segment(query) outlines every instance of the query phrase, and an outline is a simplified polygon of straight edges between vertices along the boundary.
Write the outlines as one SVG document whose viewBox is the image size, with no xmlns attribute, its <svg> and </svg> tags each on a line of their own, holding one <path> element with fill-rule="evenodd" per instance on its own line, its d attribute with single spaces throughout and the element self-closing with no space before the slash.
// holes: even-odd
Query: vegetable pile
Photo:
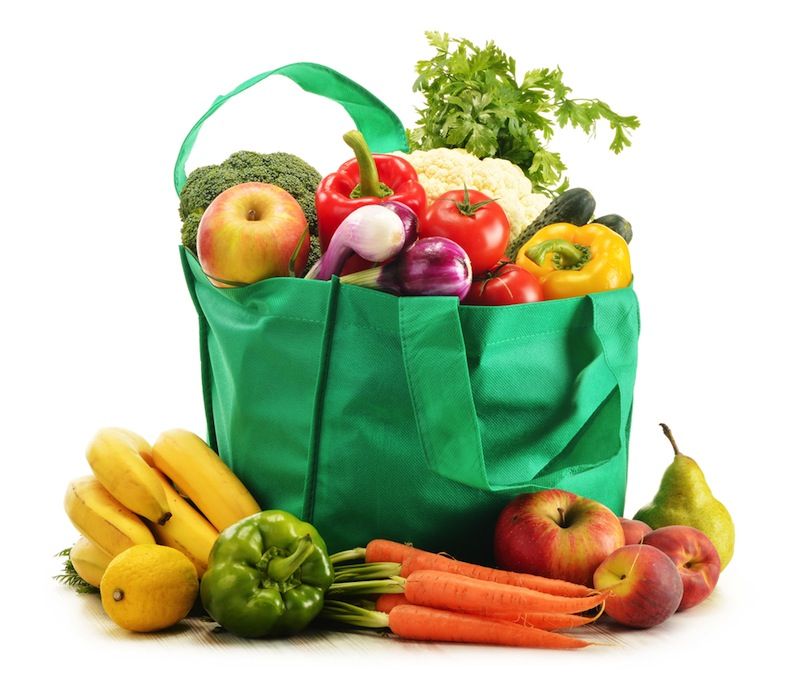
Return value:
<svg viewBox="0 0 800 691">
<path fill-rule="evenodd" d="M 592 135 L 598 123 L 605 120 L 614 133 L 610 148 L 617 154 L 630 144 L 629 133 L 640 125 L 636 116 L 622 116 L 598 99 L 573 98 L 560 69 L 536 68 L 517 78 L 515 60 L 490 41 L 483 48 L 466 39 L 428 31 L 427 37 L 436 54 L 416 64 L 418 76 L 412 88 L 425 97 L 415 127 L 409 130 L 409 152 L 371 153 L 362 132 L 353 129 L 342 137 L 354 155 L 324 177 L 311 164 L 290 153 L 237 152 L 221 163 L 192 171 L 179 195 L 183 245 L 196 256 L 211 283 L 221 288 L 238 287 L 280 275 L 323 281 L 337 276 L 342 283 L 389 292 L 399 296 L 425 295 L 456 296 L 464 305 L 499 306 L 578 296 L 590 292 L 627 287 L 632 273 L 627 245 L 632 239 L 631 224 L 616 213 L 594 218 L 595 200 L 587 189 L 569 187 L 560 155 L 546 148 L 556 128 L 571 125 Z"/>
<path fill-rule="evenodd" d="M 310 218 L 301 204 L 308 208 L 311 176 L 291 189 L 249 178 L 238 165 L 247 159 L 240 151 L 221 165 L 199 169 L 191 175 L 181 195 L 183 210 L 202 203 L 184 221 L 185 240 L 194 239 L 201 265 L 213 284 L 224 289 L 275 276 L 302 276 L 308 280 L 329 280 L 336 275 L 342 283 L 379 290 L 401 296 L 455 296 L 466 305 L 506 305 L 578 296 L 597 291 L 627 287 L 632 275 L 628 245 L 632 235 L 630 223 L 614 214 L 590 223 L 596 204 L 590 192 L 579 188 L 568 190 L 551 201 L 526 228 L 512 237 L 511 225 L 500 200 L 468 187 L 467 182 L 430 200 L 410 161 L 394 154 L 372 155 L 362 134 L 353 129 L 342 137 L 356 155 L 320 181 L 314 191 L 314 214 Z M 310 234 L 314 232 L 311 220 L 317 223 L 319 258 L 308 246 Z M 250 154 L 250 160 L 286 161 L 283 154 L 261 156 Z M 196 236 L 187 230 L 199 212 Z M 207 197 L 222 186 L 226 188 L 207 203 Z"/>
</svg>

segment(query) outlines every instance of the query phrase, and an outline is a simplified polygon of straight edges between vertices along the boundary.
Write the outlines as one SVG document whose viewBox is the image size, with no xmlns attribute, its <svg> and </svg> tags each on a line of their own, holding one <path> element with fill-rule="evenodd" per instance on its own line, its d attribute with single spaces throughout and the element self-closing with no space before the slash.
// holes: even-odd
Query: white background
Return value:
<svg viewBox="0 0 800 691">
<path fill-rule="evenodd" d="M 700 688 L 705 682 L 772 681 L 788 671 L 796 637 L 798 448 L 797 223 L 797 47 L 786 3 L 446 3 L 383 0 L 370 3 L 24 3 L 5 8 L 0 28 L 2 225 L 2 365 L 3 496 L 2 583 L 6 676 L 65 687 L 101 688 L 220 681 L 268 688 L 275 684 L 430 685 L 443 682 L 479 686 L 509 681 L 533 688 L 548 682 L 580 688 Z M 66 481 L 89 471 L 82 452 L 96 428 L 123 425 L 152 439 L 165 428 L 183 427 L 204 433 L 195 317 L 178 261 L 179 224 L 171 171 L 182 137 L 215 97 L 256 73 L 299 60 L 323 62 L 363 83 L 411 125 L 418 99 L 411 91 L 415 61 L 431 54 L 422 33 L 427 28 L 498 44 L 517 59 L 518 69 L 560 65 L 576 96 L 599 97 L 642 120 L 631 149 L 616 157 L 606 149 L 611 136 L 602 126 L 594 142 L 571 132 L 556 137 L 574 185 L 591 188 L 601 213 L 620 212 L 634 224 L 632 254 L 642 315 L 626 516 L 650 499 L 672 454 L 657 424 L 668 421 L 684 450 L 699 461 L 714 492 L 729 507 L 737 526 L 736 554 L 710 601 L 648 633 L 627 636 L 628 648 L 559 653 L 449 647 L 358 646 L 289 651 L 268 645 L 231 648 L 188 644 L 179 634 L 153 645 L 146 637 L 110 635 L 89 606 L 50 579 L 61 565 L 51 557 L 77 535 L 61 509 Z M 339 136 L 351 123 L 337 107 L 306 95 L 285 79 L 271 79 L 225 106 L 202 132 L 189 167 L 218 161 L 237 148 L 295 151 L 326 173 L 348 156 Z"/>
</svg>

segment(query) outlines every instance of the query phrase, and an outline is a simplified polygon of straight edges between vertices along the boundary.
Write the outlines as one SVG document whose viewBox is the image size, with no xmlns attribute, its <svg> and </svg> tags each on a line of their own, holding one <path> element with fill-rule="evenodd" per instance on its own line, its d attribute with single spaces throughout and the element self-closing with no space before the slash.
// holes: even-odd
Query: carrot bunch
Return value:
<svg viewBox="0 0 800 691">
<path fill-rule="evenodd" d="M 376 539 L 365 547 L 333 555 L 335 579 L 326 596 L 326 602 L 320 617 L 325 621 L 359 627 L 387 629 L 400 638 L 429 641 L 461 642 L 557 649 L 581 648 L 591 644 L 587 641 L 555 631 L 582 626 L 596 620 L 599 615 L 590 616 L 585 613 L 598 608 L 601 613 L 606 594 L 570 582 L 495 569 L 461 561 L 393 541 Z"/>
</svg>

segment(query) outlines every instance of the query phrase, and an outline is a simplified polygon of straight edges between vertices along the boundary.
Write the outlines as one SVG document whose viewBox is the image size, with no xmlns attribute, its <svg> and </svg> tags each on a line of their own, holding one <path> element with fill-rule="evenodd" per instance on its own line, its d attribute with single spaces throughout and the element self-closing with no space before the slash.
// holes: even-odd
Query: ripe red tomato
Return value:
<svg viewBox="0 0 800 691">
<path fill-rule="evenodd" d="M 462 300 L 462 304 L 475 305 L 507 305 L 533 302 L 537 302 L 543 299 L 543 291 L 539 279 L 518 265 L 511 263 L 502 263 L 489 273 L 475 278 L 466 297 Z"/>
<path fill-rule="evenodd" d="M 469 190 L 465 189 L 446 192 L 431 204 L 420 219 L 419 237 L 429 237 L 436 236 L 445 237 L 459 244 L 469 256 L 472 266 L 473 275 L 481 274 L 495 266 L 502 256 L 508 242 L 510 229 L 508 220 L 501 206 L 485 194 L 475 190 Z"/>
</svg>

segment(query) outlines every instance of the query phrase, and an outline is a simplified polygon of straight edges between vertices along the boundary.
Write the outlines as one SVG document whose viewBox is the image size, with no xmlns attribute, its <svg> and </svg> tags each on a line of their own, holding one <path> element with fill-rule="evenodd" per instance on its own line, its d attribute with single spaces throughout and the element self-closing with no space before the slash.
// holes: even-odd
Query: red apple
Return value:
<svg viewBox="0 0 800 691">
<path fill-rule="evenodd" d="M 276 185 L 253 182 L 236 185 L 219 194 L 206 209 L 199 223 L 197 240 L 198 258 L 203 269 L 214 285 L 225 287 L 234 284 L 249 284 L 269 277 L 288 276 L 291 258 L 302 238 L 302 244 L 295 263 L 295 272 L 299 273 L 305 266 L 309 249 L 309 238 L 306 233 L 307 221 L 300 205 L 289 193 Z"/>
<path fill-rule="evenodd" d="M 625 538 L 625 544 L 637 544 L 641 543 L 644 536 L 652 531 L 651 527 L 642 521 L 620 517 L 622 518 L 619 519 L 622 526 Z"/>
<path fill-rule="evenodd" d="M 670 557 L 653 546 L 640 544 L 623 546 L 612 553 L 597 567 L 592 582 L 596 589 L 609 592 L 605 605 L 605 612 L 614 620 L 624 625 L 636 628 L 649 628 L 663 622 L 677 611 L 683 595 L 683 583 L 677 568 Z"/>
<path fill-rule="evenodd" d="M 503 509 L 496 523 L 494 538 L 495 559 L 499 567 L 508 570 L 529 573 L 591 586 L 593 573 L 600 562 L 613 551 L 624 544 L 624 534 L 618 518 L 612 511 L 598 502 L 563 490 L 554 489 L 518 495 Z"/>
<path fill-rule="evenodd" d="M 720 558 L 716 549 L 711 541 L 701 530 L 688 526 L 674 525 L 660 528 L 647 534 L 643 540 L 645 544 L 655 547 L 670 557 L 677 567 L 683 582 L 683 597 L 677 611 L 686 610 L 698 604 L 707 598 L 715 588 L 720 574 L 721 566 Z"/>
</svg>

